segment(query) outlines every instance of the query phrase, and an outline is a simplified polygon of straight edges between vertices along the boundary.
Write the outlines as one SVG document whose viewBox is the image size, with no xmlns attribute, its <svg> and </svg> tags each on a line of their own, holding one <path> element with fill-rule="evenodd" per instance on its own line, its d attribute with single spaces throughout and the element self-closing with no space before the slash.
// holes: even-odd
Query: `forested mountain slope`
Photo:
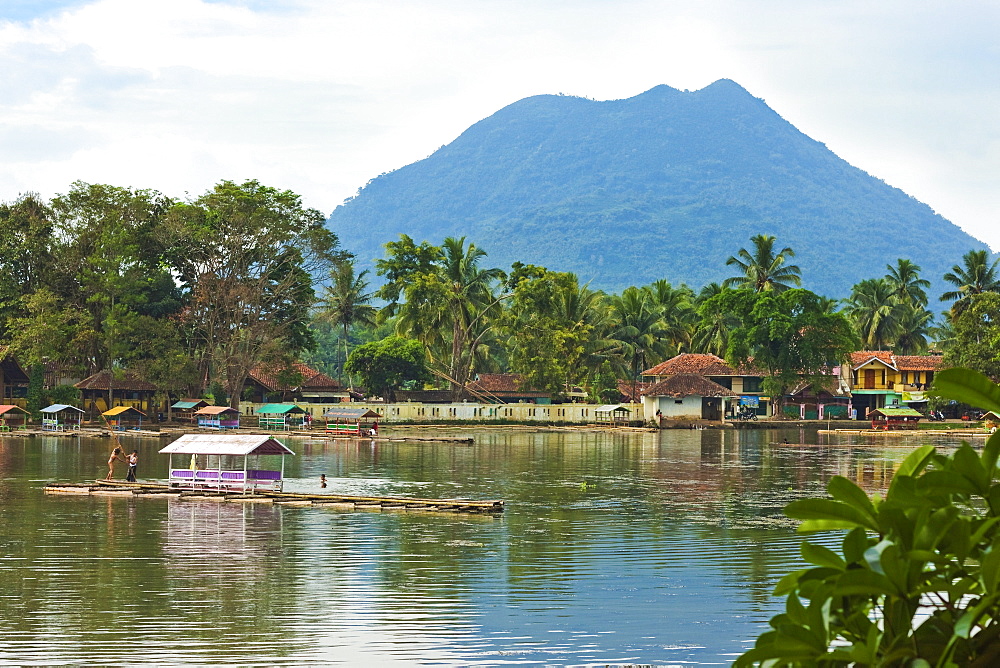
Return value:
<svg viewBox="0 0 1000 668">
<path fill-rule="evenodd" d="M 913 260 L 938 289 L 943 274 L 969 250 L 986 246 L 907 194 L 848 164 L 819 142 L 811 140 L 736 83 L 722 79 L 701 90 L 687 93 L 663 85 L 626 100 L 602 101 L 555 95 L 532 96 L 503 108 L 427 158 L 377 178 L 332 213 L 328 223 L 365 266 L 383 254 L 381 245 L 402 233 L 437 244 L 446 236 L 465 236 L 489 252 L 489 264 L 506 268 L 515 260 L 575 272 L 594 287 L 615 290 L 662 278 L 696 287 L 732 274 L 723 262 L 758 233 L 777 235 L 779 246 L 791 245 L 803 270 L 804 286 L 830 296 L 845 296 L 859 279 L 882 275 L 886 264 L 900 257 Z"/>
</svg>

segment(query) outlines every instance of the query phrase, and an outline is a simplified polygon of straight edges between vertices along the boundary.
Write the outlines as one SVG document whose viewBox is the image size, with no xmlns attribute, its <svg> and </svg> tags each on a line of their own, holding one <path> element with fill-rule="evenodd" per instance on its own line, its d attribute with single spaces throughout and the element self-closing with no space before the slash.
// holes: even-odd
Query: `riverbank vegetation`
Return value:
<svg viewBox="0 0 1000 668">
<path fill-rule="evenodd" d="M 299 358 L 348 385 L 375 378 L 396 379 L 380 391 L 431 384 L 457 397 L 478 372 L 521 373 L 526 386 L 560 395 L 581 388 L 595 400 L 616 400 L 618 379 L 636 380 L 643 370 L 680 352 L 714 353 L 737 365 L 751 360 L 768 370 L 775 394 L 791 383 L 791 374 L 814 371 L 839 362 L 851 349 L 890 349 L 901 355 L 943 350 L 947 360 L 1000 378 L 1000 286 L 995 263 L 982 251 L 969 251 L 943 279 L 954 288 L 940 297 L 952 307 L 941 315 L 934 314 L 919 267 L 903 257 L 885 265 L 884 274 L 857 283 L 846 300 L 831 299 L 800 288 L 801 270 L 791 262 L 794 250 L 761 233 L 729 257 L 703 258 L 733 268 L 730 279 L 696 288 L 661 280 L 610 294 L 594 290 L 572 273 L 518 262 L 507 268 L 491 266 L 487 249 L 464 237 L 417 241 L 406 235 L 388 243 L 373 275 L 357 268 L 350 241 L 325 228 L 323 214 L 303 206 L 298 195 L 252 182 L 222 182 L 201 196 L 180 202 L 156 191 L 79 183 L 49 202 L 30 194 L 0 206 L 0 340 L 28 369 L 45 369 L 58 378 L 79 378 L 106 368 L 136 374 L 175 396 L 201 396 L 210 387 L 236 405 L 248 373 L 259 364 L 285 365 Z M 406 374 L 372 367 L 379 360 L 406 360 Z M 423 366 L 413 359 L 413 342 L 419 343 Z"/>
</svg>

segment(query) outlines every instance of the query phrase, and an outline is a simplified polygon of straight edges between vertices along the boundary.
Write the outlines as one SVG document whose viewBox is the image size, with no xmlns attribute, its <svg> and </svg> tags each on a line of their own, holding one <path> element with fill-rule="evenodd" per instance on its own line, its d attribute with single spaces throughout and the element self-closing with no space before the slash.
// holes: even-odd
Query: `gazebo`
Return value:
<svg viewBox="0 0 1000 668">
<path fill-rule="evenodd" d="M 42 431 L 56 431 L 79 430 L 82 422 L 83 410 L 75 406 L 60 404 L 54 404 L 39 410 L 42 414 Z"/>
<path fill-rule="evenodd" d="M 240 426 L 240 416 L 239 411 L 231 407 L 217 406 L 205 406 L 194 412 L 193 417 L 197 419 L 197 423 L 200 428 L 223 429 L 238 429 Z"/>
<path fill-rule="evenodd" d="M 630 409 L 620 404 L 614 405 L 602 405 L 594 409 L 595 421 L 597 424 L 618 425 L 627 425 L 630 417 Z"/>
<path fill-rule="evenodd" d="M 297 405 L 288 403 L 264 404 L 256 411 L 260 428 L 287 431 L 294 428 L 299 428 L 303 425 L 305 410 Z"/>
<path fill-rule="evenodd" d="M 989 411 L 981 416 L 982 421 L 986 430 L 991 433 L 995 432 L 1000 425 L 1000 413 L 993 411 Z"/>
<path fill-rule="evenodd" d="M 118 406 L 102 413 L 102 416 L 105 420 L 110 428 L 119 431 L 130 429 L 136 430 L 141 429 L 142 419 L 147 416 L 142 412 L 130 406 Z"/>
<path fill-rule="evenodd" d="M 366 435 L 372 431 L 371 421 L 383 417 L 373 410 L 357 408 L 334 408 L 323 414 L 326 421 L 326 432 L 332 434 L 358 436 Z"/>
<path fill-rule="evenodd" d="M 14 429 L 25 429 L 28 414 L 26 410 L 16 405 L 0 405 L 0 431 L 10 431 Z"/>
<path fill-rule="evenodd" d="M 281 491 L 283 487 L 284 455 L 295 455 L 288 447 L 272 437 L 263 435 L 210 434 L 187 434 L 158 451 L 170 455 L 168 484 L 173 487 L 209 489 L 220 491 L 240 490 L 244 493 L 262 488 L 272 491 Z M 250 457 L 254 457 L 254 466 L 258 466 L 258 457 L 264 455 L 276 455 L 281 457 L 281 470 L 270 470 L 250 467 Z M 173 456 L 175 455 L 190 456 L 189 468 L 174 468 Z"/>
<path fill-rule="evenodd" d="M 870 411 L 869 416 L 872 422 L 872 429 L 885 431 L 892 430 L 914 430 L 918 428 L 918 422 L 924 416 L 913 408 L 886 408 L 881 408 Z"/>
<path fill-rule="evenodd" d="M 187 398 L 178 401 L 171 405 L 171 410 L 177 414 L 175 419 L 187 422 L 195 422 L 194 413 L 200 409 L 209 406 L 207 402 L 201 399 Z"/>
</svg>

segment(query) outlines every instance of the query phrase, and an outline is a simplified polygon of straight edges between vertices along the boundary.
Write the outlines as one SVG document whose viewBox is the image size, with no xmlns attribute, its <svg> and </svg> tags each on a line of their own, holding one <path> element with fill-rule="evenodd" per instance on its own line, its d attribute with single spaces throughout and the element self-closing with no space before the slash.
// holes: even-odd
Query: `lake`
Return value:
<svg viewBox="0 0 1000 668">
<path fill-rule="evenodd" d="M 506 512 L 501 517 L 399 512 L 346 512 L 329 509 L 145 498 L 50 496 L 41 491 L 46 482 L 104 478 L 109 439 L 0 437 L 0 662 L 56 664 L 121 663 L 336 663 L 470 665 L 527 664 L 727 664 L 751 644 L 784 602 L 769 595 L 777 579 L 799 565 L 800 538 L 779 510 L 793 498 L 821 494 L 830 475 L 846 475 L 871 491 L 885 487 L 895 466 L 919 440 L 885 440 L 861 447 L 826 447 L 815 430 L 672 430 L 655 433 L 621 433 L 490 428 L 432 432 L 475 437 L 473 447 L 431 442 L 285 441 L 298 455 L 286 459 L 286 491 L 319 491 L 319 475 L 327 475 L 329 492 L 506 500 Z M 140 480 L 166 478 L 167 458 L 156 451 L 170 441 L 122 436 L 125 447 L 140 449 Z"/>
</svg>

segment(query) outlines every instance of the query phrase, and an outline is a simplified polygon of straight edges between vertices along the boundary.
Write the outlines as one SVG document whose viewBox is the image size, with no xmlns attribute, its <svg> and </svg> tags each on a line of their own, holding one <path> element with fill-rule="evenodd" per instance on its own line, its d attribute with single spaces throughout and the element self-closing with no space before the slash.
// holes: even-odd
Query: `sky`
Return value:
<svg viewBox="0 0 1000 668">
<path fill-rule="evenodd" d="M 561 93 L 603 100 L 631 97 L 660 84 L 694 91 L 722 78 L 733 79 L 802 131 L 854 165 L 899 188 L 1000 252 L 1000 3 L 989 0 L 363 0 L 1 0 L 0 13 L 0 201 L 10 201 L 29 191 L 49 197 L 66 192 L 74 181 L 156 189 L 176 198 L 195 198 L 220 181 L 253 179 L 300 194 L 305 204 L 328 213 L 376 176 L 424 158 L 503 106 L 532 95 Z"/>
</svg>

